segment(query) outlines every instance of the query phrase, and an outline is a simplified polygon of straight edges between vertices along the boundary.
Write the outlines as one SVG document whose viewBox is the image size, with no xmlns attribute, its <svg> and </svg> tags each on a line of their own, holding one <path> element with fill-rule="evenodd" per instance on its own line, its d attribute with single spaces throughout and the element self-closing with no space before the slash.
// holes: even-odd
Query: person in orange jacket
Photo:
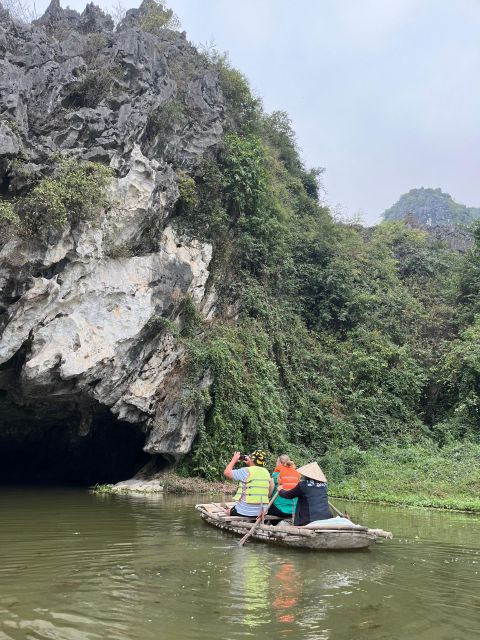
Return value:
<svg viewBox="0 0 480 640">
<path fill-rule="evenodd" d="M 296 470 L 294 462 L 290 460 L 289 455 L 283 454 L 277 458 L 276 466 L 272 474 L 272 478 L 274 482 L 274 492 L 276 492 L 279 486 L 286 490 L 292 489 L 297 485 L 300 480 L 300 475 Z M 295 511 L 297 500 L 289 500 L 278 496 L 269 509 L 268 514 L 279 517 L 283 519 L 291 519 L 292 515 Z"/>
</svg>

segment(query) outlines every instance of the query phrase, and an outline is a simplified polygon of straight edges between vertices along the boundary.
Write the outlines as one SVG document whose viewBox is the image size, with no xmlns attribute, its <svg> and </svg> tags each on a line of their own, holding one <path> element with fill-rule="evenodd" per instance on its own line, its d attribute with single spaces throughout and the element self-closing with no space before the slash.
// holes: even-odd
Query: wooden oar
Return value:
<svg viewBox="0 0 480 640">
<path fill-rule="evenodd" d="M 243 536 L 239 542 L 239 546 L 243 546 L 249 537 L 252 535 L 263 519 L 265 514 L 273 503 L 277 497 L 280 492 L 277 490 L 268 504 L 265 511 L 262 510 L 253 524 L 250 530 Z"/>
<path fill-rule="evenodd" d="M 328 502 L 328 504 L 333 513 L 340 517 L 346 517 L 344 518 L 350 519 L 349 515 L 345 512 L 345 514 L 339 511 L 332 503 Z"/>
</svg>

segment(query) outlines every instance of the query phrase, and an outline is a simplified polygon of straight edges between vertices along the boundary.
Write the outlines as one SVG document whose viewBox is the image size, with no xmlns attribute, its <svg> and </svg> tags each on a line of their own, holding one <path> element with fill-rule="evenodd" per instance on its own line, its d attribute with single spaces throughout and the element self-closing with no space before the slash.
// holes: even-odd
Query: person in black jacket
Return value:
<svg viewBox="0 0 480 640">
<path fill-rule="evenodd" d="M 308 524 L 317 520 L 323 520 L 333 517 L 329 508 L 327 486 L 326 478 L 318 464 L 314 462 L 297 469 L 303 478 L 296 486 L 290 490 L 280 490 L 279 495 L 283 498 L 291 499 L 298 498 L 297 506 L 295 511 L 294 520 L 294 525 L 301 526 Z"/>
</svg>

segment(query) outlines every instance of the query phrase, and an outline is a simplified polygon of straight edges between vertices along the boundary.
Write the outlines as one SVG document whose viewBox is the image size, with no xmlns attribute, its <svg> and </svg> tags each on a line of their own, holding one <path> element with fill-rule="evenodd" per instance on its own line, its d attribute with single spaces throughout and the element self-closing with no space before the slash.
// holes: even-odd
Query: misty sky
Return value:
<svg viewBox="0 0 480 640">
<path fill-rule="evenodd" d="M 229 52 L 232 63 L 245 74 L 269 111 L 279 109 L 287 111 L 292 119 L 306 165 L 326 167 L 325 182 L 328 203 L 350 217 L 360 214 L 366 223 L 375 223 L 383 210 L 395 202 L 399 195 L 413 187 L 440 187 L 460 202 L 472 206 L 480 206 L 478 171 L 480 164 L 480 0 L 296 0 L 167 0 L 167 4 L 176 12 L 190 40 L 198 44 L 213 41 L 218 49 Z M 70 8 L 84 9 L 84 0 L 69 0 Z M 48 6 L 48 0 L 36 0 L 37 14 Z M 123 0 L 123 7 L 139 6 L 139 0 Z M 111 7 L 116 1 L 101 0 L 96 3 L 105 8 Z"/>
</svg>

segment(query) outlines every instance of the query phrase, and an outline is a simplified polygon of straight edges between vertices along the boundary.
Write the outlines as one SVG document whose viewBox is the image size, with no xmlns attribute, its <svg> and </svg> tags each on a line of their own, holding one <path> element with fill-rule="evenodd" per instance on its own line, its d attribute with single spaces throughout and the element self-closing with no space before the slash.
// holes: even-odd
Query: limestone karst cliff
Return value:
<svg viewBox="0 0 480 640">
<path fill-rule="evenodd" d="M 117 421 L 125 439 L 140 451 L 132 464 L 144 460 L 141 451 L 175 458 L 189 450 L 196 431 L 196 412 L 181 405 L 184 380 L 184 349 L 166 332 L 151 331 L 160 317 L 181 325 L 183 304 L 187 298 L 205 315 L 212 313 L 214 296 L 209 289 L 209 266 L 212 256 L 212 245 L 180 237 L 168 222 L 179 193 L 176 168 L 189 169 L 200 156 L 220 142 L 224 104 L 216 73 L 204 62 L 182 34 L 166 29 L 154 35 L 140 26 L 146 7 L 130 11 L 116 30 L 110 17 L 90 3 L 81 15 L 53 1 L 43 17 L 32 25 L 15 21 L 0 7 L 0 193 L 7 201 L 28 191 L 43 176 L 51 174 L 59 156 L 100 163 L 113 169 L 107 205 L 95 220 L 72 222 L 41 237 L 16 235 L 4 238 L 0 250 L 0 414 L 3 425 L 0 431 L 0 467 L 11 468 L 4 458 L 50 446 L 57 460 L 76 447 L 82 453 L 90 439 L 96 440 L 104 425 Z M 182 121 L 153 126 L 172 105 L 182 107 Z M 115 458 L 115 430 L 104 444 Z M 107 453 L 101 463 L 108 466 Z M 198 383 L 208 384 L 208 376 Z"/>
</svg>

